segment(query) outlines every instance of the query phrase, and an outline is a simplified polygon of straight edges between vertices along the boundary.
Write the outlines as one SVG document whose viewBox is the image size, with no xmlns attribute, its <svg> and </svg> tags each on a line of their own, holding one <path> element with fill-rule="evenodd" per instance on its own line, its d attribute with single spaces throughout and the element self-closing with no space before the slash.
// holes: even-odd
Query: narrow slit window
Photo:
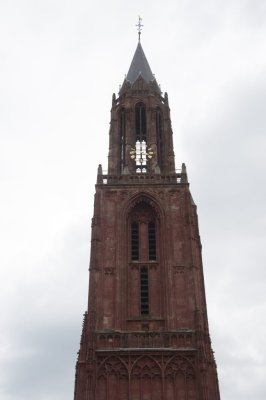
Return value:
<svg viewBox="0 0 266 400">
<path fill-rule="evenodd" d="M 149 313 L 149 291 L 148 272 L 148 268 L 144 266 L 143 265 L 140 269 L 140 301 L 141 315 L 148 315 Z"/>
<path fill-rule="evenodd" d="M 137 222 L 133 222 L 131 225 L 131 257 L 132 261 L 138 261 L 139 257 L 139 227 Z"/>
<path fill-rule="evenodd" d="M 156 259 L 156 229 L 155 224 L 154 222 L 150 222 L 148 225 L 148 231 L 149 249 L 149 260 L 151 261 L 155 261 Z"/>
</svg>

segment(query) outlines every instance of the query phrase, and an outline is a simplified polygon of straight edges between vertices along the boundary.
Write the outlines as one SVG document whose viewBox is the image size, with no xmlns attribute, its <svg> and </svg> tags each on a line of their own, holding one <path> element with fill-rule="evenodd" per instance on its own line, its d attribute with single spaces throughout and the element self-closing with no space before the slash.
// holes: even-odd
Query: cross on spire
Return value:
<svg viewBox="0 0 266 400">
<path fill-rule="evenodd" d="M 142 27 L 145 25 L 142 25 L 142 18 L 139 16 L 138 24 L 135 25 L 138 27 L 138 31 L 139 43 L 140 41 L 140 37 L 142 29 Z"/>
</svg>

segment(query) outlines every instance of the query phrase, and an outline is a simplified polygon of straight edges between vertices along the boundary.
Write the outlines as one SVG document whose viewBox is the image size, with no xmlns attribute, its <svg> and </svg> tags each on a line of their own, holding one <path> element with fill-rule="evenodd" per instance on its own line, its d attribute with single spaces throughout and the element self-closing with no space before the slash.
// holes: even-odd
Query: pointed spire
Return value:
<svg viewBox="0 0 266 400">
<path fill-rule="evenodd" d="M 137 25 L 138 31 L 138 44 L 135 52 L 129 69 L 122 86 L 119 92 L 120 95 L 126 91 L 131 87 L 132 87 L 139 77 L 148 84 L 151 89 L 157 93 L 161 95 L 161 90 L 152 72 L 140 42 L 141 33 L 143 25 L 142 24 L 142 18 L 140 17 Z"/>
<path fill-rule="evenodd" d="M 145 55 L 140 42 L 139 42 L 131 63 L 129 70 L 126 77 L 126 80 L 133 84 L 139 76 L 140 74 L 144 80 L 148 83 L 155 80 L 155 79 Z"/>
</svg>

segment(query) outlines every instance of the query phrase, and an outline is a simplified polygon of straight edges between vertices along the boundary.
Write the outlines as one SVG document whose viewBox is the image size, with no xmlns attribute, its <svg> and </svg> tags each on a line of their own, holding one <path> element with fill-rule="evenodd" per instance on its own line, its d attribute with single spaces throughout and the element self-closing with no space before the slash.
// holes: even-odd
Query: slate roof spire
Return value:
<svg viewBox="0 0 266 400">
<path fill-rule="evenodd" d="M 144 52 L 140 41 L 141 33 L 143 25 L 142 24 L 142 20 L 140 16 L 137 26 L 138 30 L 138 44 L 131 63 L 129 69 L 119 93 L 123 93 L 124 91 L 128 90 L 129 87 L 133 87 L 134 83 L 139 79 L 137 78 L 141 78 L 156 92 L 161 94 L 161 90 L 157 82 L 153 73 L 152 72 Z"/>
<path fill-rule="evenodd" d="M 155 80 L 155 79 L 145 55 L 140 42 L 139 42 L 131 63 L 129 70 L 126 77 L 126 80 L 133 84 L 139 76 L 140 74 L 144 80 L 148 83 Z"/>
</svg>

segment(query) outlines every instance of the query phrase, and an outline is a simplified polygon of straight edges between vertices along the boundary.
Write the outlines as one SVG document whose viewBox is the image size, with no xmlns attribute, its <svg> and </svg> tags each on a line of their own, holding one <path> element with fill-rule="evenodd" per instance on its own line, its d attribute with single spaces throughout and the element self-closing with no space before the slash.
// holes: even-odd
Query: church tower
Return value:
<svg viewBox="0 0 266 400">
<path fill-rule="evenodd" d="M 84 316 L 83 328 L 77 362 L 74 400 L 220 400 L 216 367 L 209 335 L 199 232 L 196 207 L 190 194 L 185 164 L 178 173 L 175 166 L 170 112 L 167 93 L 163 95 L 155 79 L 139 41 L 127 75 L 117 97 L 113 93 L 109 139 L 108 172 L 104 173 L 100 164 L 98 169 L 92 226 L 88 309 Z"/>
</svg>

